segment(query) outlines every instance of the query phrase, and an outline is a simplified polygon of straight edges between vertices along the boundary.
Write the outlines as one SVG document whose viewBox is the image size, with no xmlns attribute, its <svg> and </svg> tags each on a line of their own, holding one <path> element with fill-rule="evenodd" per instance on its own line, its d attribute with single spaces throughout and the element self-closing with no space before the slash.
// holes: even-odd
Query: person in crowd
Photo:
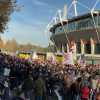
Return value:
<svg viewBox="0 0 100 100">
<path fill-rule="evenodd" d="M 33 93 L 34 87 L 33 79 L 31 75 L 30 74 L 27 78 L 26 80 L 25 78 L 23 85 L 22 86 L 22 90 L 24 93 L 25 100 L 29 99 L 30 100 L 34 100 L 33 94 L 34 95 Z"/>
<path fill-rule="evenodd" d="M 96 94 L 96 100 L 100 100 L 100 92 Z"/>
<path fill-rule="evenodd" d="M 73 83 L 70 88 L 71 88 L 71 96 L 72 98 L 70 99 L 75 100 L 80 100 L 80 91 L 81 87 L 80 89 L 81 84 L 81 80 L 82 80 L 79 76 L 79 79 L 78 77 L 74 83 L 73 81 Z"/>
<path fill-rule="evenodd" d="M 11 100 L 10 90 L 9 85 L 9 80 L 7 78 L 4 83 L 4 92 L 2 96 L 2 100 Z"/>
<path fill-rule="evenodd" d="M 35 81 L 35 91 L 34 89 L 35 95 L 35 100 L 46 100 L 44 99 L 43 98 L 45 92 L 46 94 L 46 90 L 45 83 L 41 75 L 39 75 L 37 79 Z"/>
<path fill-rule="evenodd" d="M 67 100 L 65 99 L 70 100 L 71 98 L 71 92 L 70 88 L 72 83 L 72 80 L 69 75 L 65 75 L 64 78 L 64 91 L 65 89 L 64 94 L 64 100 Z"/>
<path fill-rule="evenodd" d="M 84 68 L 82 66 L 76 65 L 70 65 L 54 64 L 50 63 L 52 62 L 44 61 L 44 62 L 37 60 L 39 61 L 30 62 L 27 60 L 22 59 L 2 53 L 0 53 L 0 99 L 3 100 L 12 100 L 10 99 L 17 100 L 15 99 L 20 100 L 20 99 L 25 97 L 25 99 L 34 100 L 56 100 L 58 95 L 63 99 L 61 100 L 100 100 L 99 98 L 100 86 L 100 66 L 99 64 L 96 68 L 96 65 L 91 65 L 87 64 Z M 8 83 L 9 85 L 6 84 L 4 87 L 5 79 L 6 78 L 10 79 L 9 80 Z M 55 89 L 56 85 L 58 89 L 57 92 L 58 93 L 55 93 L 56 87 Z M 24 96 L 19 93 L 18 92 L 24 93 Z M 11 98 L 10 95 L 9 95 L 11 92 Z"/>
</svg>

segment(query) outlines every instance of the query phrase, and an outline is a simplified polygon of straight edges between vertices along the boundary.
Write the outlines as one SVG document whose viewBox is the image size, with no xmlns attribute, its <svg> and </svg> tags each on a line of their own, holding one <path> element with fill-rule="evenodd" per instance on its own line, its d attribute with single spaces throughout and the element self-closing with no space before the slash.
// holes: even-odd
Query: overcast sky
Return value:
<svg viewBox="0 0 100 100">
<path fill-rule="evenodd" d="M 55 14 L 58 9 L 62 9 L 65 4 L 67 4 L 69 6 L 71 4 L 72 0 L 17 0 L 17 4 L 19 4 L 19 6 L 25 5 L 24 6 L 21 10 L 20 12 L 14 12 L 11 16 L 10 22 L 8 24 L 8 30 L 6 31 L 5 32 L 2 36 L 6 39 L 10 39 L 15 38 L 19 43 L 23 43 L 23 44 L 27 43 L 38 44 L 42 46 L 47 46 L 48 44 L 48 34 L 45 33 L 46 26 L 50 21 Z M 93 6 L 96 1 L 97 0 L 77 0 L 84 5 L 88 6 L 90 8 L 94 7 Z M 78 12 L 79 14 L 83 12 L 87 12 L 87 9 L 86 9 L 80 5 L 78 3 L 78 8 L 77 6 Z M 100 9 L 100 2 L 99 2 L 96 8 L 96 9 Z M 72 9 L 68 12 L 73 14 L 73 9 Z"/>
</svg>

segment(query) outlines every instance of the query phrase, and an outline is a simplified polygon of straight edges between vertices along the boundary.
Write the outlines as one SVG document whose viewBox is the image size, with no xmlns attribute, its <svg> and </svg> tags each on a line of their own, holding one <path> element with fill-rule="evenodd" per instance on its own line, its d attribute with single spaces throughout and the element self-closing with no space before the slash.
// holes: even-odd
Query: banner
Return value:
<svg viewBox="0 0 100 100">
<path fill-rule="evenodd" d="M 56 63 L 56 59 L 54 53 L 48 52 L 47 55 L 47 60 L 54 64 Z"/>
<path fill-rule="evenodd" d="M 29 59 L 30 58 L 30 54 L 26 53 L 19 53 L 18 56 L 19 58 L 24 59 Z"/>
<path fill-rule="evenodd" d="M 62 63 L 63 61 L 63 56 L 61 55 L 56 55 L 56 60 L 58 63 Z"/>
<path fill-rule="evenodd" d="M 32 56 L 32 60 L 34 60 L 38 59 L 38 56 L 36 52 L 34 52 Z"/>
<path fill-rule="evenodd" d="M 72 52 L 67 52 L 69 53 L 64 53 L 64 57 L 63 64 L 69 64 L 73 65 L 74 64 L 73 60 L 73 56 Z"/>
<path fill-rule="evenodd" d="M 62 44 L 62 54 L 64 54 L 65 50 L 64 51 L 64 46 Z"/>
<path fill-rule="evenodd" d="M 69 46 L 67 42 L 67 54 L 69 51 Z"/>
<path fill-rule="evenodd" d="M 84 66 L 85 66 L 86 62 L 86 59 L 84 54 L 83 54 L 81 55 L 80 56 L 78 62 L 79 65 Z"/>
<path fill-rule="evenodd" d="M 73 44 L 71 48 L 72 51 L 74 64 L 76 64 L 77 58 L 77 54 L 76 43 L 74 41 Z"/>
</svg>

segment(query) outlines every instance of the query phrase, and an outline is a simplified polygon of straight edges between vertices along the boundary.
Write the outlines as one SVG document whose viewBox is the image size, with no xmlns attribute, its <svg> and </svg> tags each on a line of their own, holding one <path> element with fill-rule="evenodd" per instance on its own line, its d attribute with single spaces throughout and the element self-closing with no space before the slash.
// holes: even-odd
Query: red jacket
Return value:
<svg viewBox="0 0 100 100">
<path fill-rule="evenodd" d="M 87 87 L 83 87 L 81 90 L 82 98 L 88 99 L 89 97 L 90 89 Z"/>
</svg>

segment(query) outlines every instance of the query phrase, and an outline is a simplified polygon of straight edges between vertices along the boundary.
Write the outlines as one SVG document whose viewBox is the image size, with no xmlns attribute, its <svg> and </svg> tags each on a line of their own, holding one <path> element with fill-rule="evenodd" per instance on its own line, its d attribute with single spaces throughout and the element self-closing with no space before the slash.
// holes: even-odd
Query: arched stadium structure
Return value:
<svg viewBox="0 0 100 100">
<path fill-rule="evenodd" d="M 96 63 L 99 63 L 100 65 L 100 11 L 94 11 L 91 13 L 92 12 L 84 14 L 80 16 L 76 16 L 55 24 L 50 27 L 50 31 L 52 34 L 50 38 L 54 43 L 56 47 L 55 49 L 59 48 L 61 52 L 62 50 L 62 45 L 64 48 L 66 52 L 67 48 L 68 40 L 66 38 L 66 34 L 70 42 L 74 41 L 76 43 L 77 51 L 77 57 L 82 53 L 81 46 L 81 41 L 83 41 L 84 45 L 84 53 L 86 57 L 88 63 L 92 63 L 93 60 L 95 64 Z M 91 49 L 92 45 L 94 45 L 94 54 L 92 54 L 92 50 Z M 91 38 L 94 41 L 92 42 L 91 43 Z"/>
</svg>

